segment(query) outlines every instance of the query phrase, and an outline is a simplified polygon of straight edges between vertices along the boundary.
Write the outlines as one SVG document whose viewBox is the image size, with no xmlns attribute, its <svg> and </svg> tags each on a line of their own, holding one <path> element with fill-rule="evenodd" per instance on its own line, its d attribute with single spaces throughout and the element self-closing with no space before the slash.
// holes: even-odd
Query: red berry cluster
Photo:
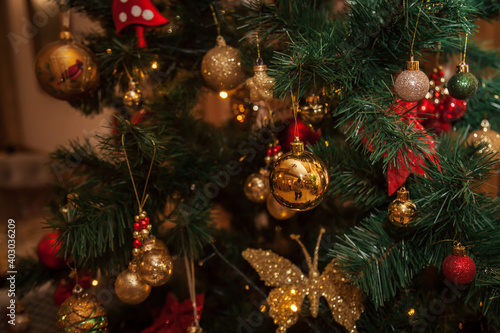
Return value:
<svg viewBox="0 0 500 333">
<path fill-rule="evenodd" d="M 143 245 L 142 244 L 141 238 L 145 238 L 149 236 L 149 232 L 151 229 L 150 219 L 147 216 L 146 212 L 142 211 L 138 216 L 135 216 L 135 221 L 133 225 L 134 231 L 134 239 L 133 244 L 134 248 L 139 248 Z"/>
<path fill-rule="evenodd" d="M 278 140 L 277 139 L 274 143 L 270 143 L 268 147 L 267 154 L 266 158 L 265 156 L 265 161 L 268 165 L 275 161 L 280 157 L 282 156 L 281 145 L 280 145 Z"/>
</svg>

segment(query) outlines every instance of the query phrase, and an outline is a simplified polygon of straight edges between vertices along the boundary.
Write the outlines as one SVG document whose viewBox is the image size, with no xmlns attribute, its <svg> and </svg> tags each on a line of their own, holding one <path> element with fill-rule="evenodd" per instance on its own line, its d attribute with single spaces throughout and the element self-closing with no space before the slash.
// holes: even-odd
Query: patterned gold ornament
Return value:
<svg viewBox="0 0 500 333">
<path fill-rule="evenodd" d="M 92 51 L 85 46 L 74 41 L 69 31 L 62 31 L 60 34 L 60 39 L 47 45 L 41 50 L 36 59 L 35 70 L 36 76 L 39 83 L 43 90 L 53 97 L 62 100 L 74 101 L 85 97 L 95 90 L 99 84 L 99 74 L 97 60 Z"/>
<path fill-rule="evenodd" d="M 115 290 L 117 296 L 122 302 L 133 305 L 138 304 L 144 301 L 149 295 L 152 289 L 150 285 L 143 282 L 136 273 L 136 269 L 135 265 L 131 264 L 128 269 L 121 272 L 117 278 L 114 284 Z"/>
<path fill-rule="evenodd" d="M 270 176 L 271 191 L 275 199 L 282 205 L 292 210 L 301 211 L 309 210 L 319 205 L 325 196 L 329 183 L 329 177 L 327 168 L 321 159 L 309 152 L 305 151 L 303 143 L 296 137 L 294 142 L 291 143 L 291 151 L 281 156 L 274 164 Z"/>
<path fill-rule="evenodd" d="M 401 227 L 406 227 L 411 225 L 413 215 L 414 215 L 417 209 L 416 205 L 409 199 L 409 191 L 406 190 L 405 187 L 401 187 L 397 192 L 397 198 L 389 205 L 388 210 L 388 216 L 390 221 L 395 225 Z"/>
<path fill-rule="evenodd" d="M 254 76 L 246 80 L 246 84 L 250 92 L 250 98 L 252 102 L 256 102 L 263 101 L 268 102 L 272 101 L 273 97 L 273 93 L 274 79 L 267 75 L 267 65 L 260 64 L 254 67 Z"/>
<path fill-rule="evenodd" d="M 269 194 L 266 202 L 266 206 L 269 213 L 272 216 L 276 219 L 281 220 L 286 220 L 291 218 L 296 215 L 296 211 L 287 208 L 283 206 L 277 202 L 273 195 Z"/>
<path fill-rule="evenodd" d="M 58 319 L 56 326 L 59 332 L 70 333 L 85 333 L 90 332 L 103 333 L 108 332 L 107 328 L 108 324 L 106 310 L 96 299 L 94 295 L 82 294 L 82 288 L 78 285 L 73 290 L 74 295 L 68 298 L 60 307 L 57 315 Z"/>
<path fill-rule="evenodd" d="M 266 200 L 270 193 L 269 180 L 269 171 L 262 169 L 259 173 L 253 173 L 248 176 L 245 182 L 244 187 L 244 193 L 247 198 L 251 201 L 255 203 L 262 203 Z"/>
<path fill-rule="evenodd" d="M 412 57 L 411 61 L 408 61 L 406 69 L 402 72 L 397 77 L 394 85 L 396 93 L 399 97 L 405 101 L 410 102 L 417 102 L 421 100 L 425 97 L 429 90 L 429 79 L 425 73 L 419 69 L 419 61 L 414 61 Z"/>
<path fill-rule="evenodd" d="M 201 66 L 202 75 L 207 85 L 211 88 L 218 91 L 225 90 L 230 90 L 236 88 L 244 79 L 244 73 L 239 52 L 235 47 L 227 46 L 223 37 L 219 35 L 217 38 L 217 46 L 208 51 L 203 58 Z"/>
<path fill-rule="evenodd" d="M 326 299 L 334 319 L 350 332 L 357 332 L 356 323 L 364 309 L 362 295 L 358 289 L 350 283 L 346 275 L 334 260 L 329 263 L 321 275 L 318 270 L 318 253 L 320 241 L 325 229 L 322 229 L 318 238 L 314 254 L 314 262 L 297 235 L 291 235 L 291 238 L 297 241 L 303 250 L 309 269 L 308 277 L 296 266 L 287 259 L 280 256 L 271 251 L 267 251 L 259 249 L 247 249 L 242 254 L 257 272 L 267 286 L 274 287 L 268 295 L 267 300 L 270 315 L 278 326 L 277 333 L 284 332 L 296 323 L 305 297 L 309 297 L 310 305 L 310 312 L 314 318 L 318 315 L 320 296 Z"/>
<path fill-rule="evenodd" d="M 137 274 L 142 281 L 153 287 L 161 286 L 166 283 L 171 277 L 173 268 L 173 261 L 166 247 L 162 248 L 158 245 L 150 250 L 145 252 L 144 253 L 137 267 Z"/>
<path fill-rule="evenodd" d="M 304 102 L 300 104 L 297 110 L 300 118 L 303 123 L 310 128 L 313 132 L 317 131 L 323 120 L 328 111 L 328 103 L 322 100 L 326 97 L 315 94 L 311 94 L 305 98 Z"/>
</svg>

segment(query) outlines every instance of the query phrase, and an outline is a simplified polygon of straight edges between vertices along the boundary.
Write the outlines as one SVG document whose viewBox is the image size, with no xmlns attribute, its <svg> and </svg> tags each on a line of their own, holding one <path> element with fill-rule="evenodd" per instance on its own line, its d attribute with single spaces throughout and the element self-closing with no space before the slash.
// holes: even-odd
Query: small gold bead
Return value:
<svg viewBox="0 0 500 333">
<path fill-rule="evenodd" d="M 142 251 L 138 248 L 134 248 L 132 251 L 133 256 L 138 256 L 141 252 Z"/>
<path fill-rule="evenodd" d="M 139 218 L 142 219 L 146 218 L 147 216 L 147 215 L 146 211 L 142 211 L 139 215 Z"/>
<path fill-rule="evenodd" d="M 146 229 L 142 229 L 141 232 L 142 237 L 144 238 L 148 237 L 150 232 L 148 232 L 150 231 Z"/>
<path fill-rule="evenodd" d="M 152 230 L 152 225 L 150 224 L 147 225 L 147 230 L 150 231 Z"/>
<path fill-rule="evenodd" d="M 134 218 L 134 219 L 136 222 L 139 221 L 140 218 L 139 215 L 136 215 Z"/>
<path fill-rule="evenodd" d="M 133 233 L 133 237 L 134 239 L 138 239 L 142 236 L 141 235 L 139 231 L 134 231 Z"/>
</svg>

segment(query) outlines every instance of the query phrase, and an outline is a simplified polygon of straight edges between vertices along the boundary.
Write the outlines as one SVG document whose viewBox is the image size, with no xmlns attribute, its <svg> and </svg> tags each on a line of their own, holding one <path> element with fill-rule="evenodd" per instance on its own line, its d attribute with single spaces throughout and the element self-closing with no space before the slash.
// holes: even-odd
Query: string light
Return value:
<svg viewBox="0 0 500 333">
<path fill-rule="evenodd" d="M 298 309 L 296 305 L 294 304 L 291 305 L 291 309 L 293 312 L 297 312 Z"/>
<path fill-rule="evenodd" d="M 413 316 L 415 313 L 415 309 L 411 308 L 408 312 L 409 317 L 410 316 Z"/>
<path fill-rule="evenodd" d="M 228 93 L 225 91 L 221 91 L 219 94 L 219 95 L 222 99 L 226 99 L 228 97 Z"/>
<path fill-rule="evenodd" d="M 92 281 L 92 286 L 97 286 L 99 282 L 97 282 L 99 281 L 95 279 L 93 280 Z"/>
<path fill-rule="evenodd" d="M 157 61 L 155 61 L 151 64 L 151 68 L 153 69 L 157 69 L 158 65 Z"/>
</svg>

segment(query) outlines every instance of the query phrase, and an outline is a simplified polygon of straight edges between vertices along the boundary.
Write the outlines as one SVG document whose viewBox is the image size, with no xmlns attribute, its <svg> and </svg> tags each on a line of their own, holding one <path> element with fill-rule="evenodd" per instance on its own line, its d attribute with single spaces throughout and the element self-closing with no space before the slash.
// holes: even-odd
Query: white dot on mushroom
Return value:
<svg viewBox="0 0 500 333">
<path fill-rule="evenodd" d="M 126 22 L 127 18 L 127 14 L 123 12 L 122 11 L 119 15 L 119 18 L 120 22 Z"/>
<path fill-rule="evenodd" d="M 148 20 L 148 21 L 153 19 L 154 17 L 154 13 L 150 10 L 147 9 L 142 12 L 142 15 L 143 19 Z"/>
<path fill-rule="evenodd" d="M 142 11 L 142 9 L 138 6 L 136 5 L 131 8 L 131 14 L 135 17 L 139 17 L 141 15 Z"/>
</svg>

